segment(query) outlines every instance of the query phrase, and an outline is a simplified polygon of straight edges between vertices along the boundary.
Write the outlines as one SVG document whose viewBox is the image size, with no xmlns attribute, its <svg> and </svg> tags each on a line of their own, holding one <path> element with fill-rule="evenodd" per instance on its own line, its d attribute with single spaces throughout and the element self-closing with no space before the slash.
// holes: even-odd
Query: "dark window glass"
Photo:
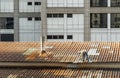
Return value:
<svg viewBox="0 0 120 78">
<path fill-rule="evenodd" d="M 93 7 L 107 7 L 107 0 L 91 0 L 90 2 L 90 6 Z"/>
<path fill-rule="evenodd" d="M 120 7 L 120 0 L 111 0 L 111 6 L 114 7 Z"/>
<path fill-rule="evenodd" d="M 28 17 L 28 21 L 32 21 L 32 17 Z"/>
<path fill-rule="evenodd" d="M 11 18 L 6 18 L 6 29 L 14 29 L 14 19 L 10 17 Z"/>
<path fill-rule="evenodd" d="M 49 35 L 48 34 L 47 39 L 53 39 L 52 36 L 53 35 Z"/>
<path fill-rule="evenodd" d="M 14 21 L 13 17 L 1 17 L 0 20 L 0 29 L 14 29 Z"/>
<path fill-rule="evenodd" d="M 64 14 L 59 14 L 59 17 L 64 17 Z"/>
<path fill-rule="evenodd" d="M 14 41 L 14 35 L 12 34 L 1 34 L 1 41 Z"/>
<path fill-rule="evenodd" d="M 53 17 L 57 18 L 58 16 L 58 14 L 53 14 Z"/>
<path fill-rule="evenodd" d="M 41 17 L 35 17 L 35 21 L 40 21 L 41 19 Z"/>
<path fill-rule="evenodd" d="M 103 13 L 91 13 L 90 16 L 90 20 L 91 18 L 90 23 L 90 27 L 93 28 L 107 28 L 107 14 Z"/>
<path fill-rule="evenodd" d="M 58 36 L 57 35 L 53 35 L 53 39 L 58 39 Z"/>
<path fill-rule="evenodd" d="M 120 28 L 120 13 L 114 13 L 112 14 L 111 15 L 111 28 Z"/>
<path fill-rule="evenodd" d="M 47 14 L 48 19 L 49 18 L 52 18 L 52 14 Z"/>
<path fill-rule="evenodd" d="M 32 2 L 29 2 L 26 4 L 31 5 L 32 5 Z"/>
<path fill-rule="evenodd" d="M 59 39 L 64 39 L 64 36 L 63 35 L 59 35 Z"/>
<path fill-rule="evenodd" d="M 67 35 L 67 39 L 73 39 L 73 36 L 71 35 Z"/>
<path fill-rule="evenodd" d="M 69 18 L 72 18 L 72 14 L 67 14 L 68 19 Z"/>
<path fill-rule="evenodd" d="M 41 5 L 41 2 L 35 2 L 35 5 Z"/>
</svg>

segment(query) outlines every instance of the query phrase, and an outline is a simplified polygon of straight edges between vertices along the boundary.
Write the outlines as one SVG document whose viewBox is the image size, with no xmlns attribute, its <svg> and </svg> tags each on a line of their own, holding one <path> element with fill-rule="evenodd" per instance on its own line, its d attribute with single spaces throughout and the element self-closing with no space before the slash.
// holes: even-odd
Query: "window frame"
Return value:
<svg viewBox="0 0 120 78">
<path fill-rule="evenodd" d="M 72 38 L 73 40 L 73 35 L 67 35 L 67 39 L 71 40 Z"/>
<path fill-rule="evenodd" d="M 28 17 L 27 19 L 28 21 L 32 21 L 34 19 L 32 17 Z"/>
<path fill-rule="evenodd" d="M 29 6 L 32 6 L 32 2 L 27 2 L 28 7 Z"/>
<path fill-rule="evenodd" d="M 41 2 L 37 2 L 39 1 L 33 3 L 35 4 L 33 5 L 37 6 L 41 5 Z"/>
<path fill-rule="evenodd" d="M 69 13 L 68 15 L 67 13 L 67 18 L 72 18 L 73 16 L 73 14 Z"/>
</svg>

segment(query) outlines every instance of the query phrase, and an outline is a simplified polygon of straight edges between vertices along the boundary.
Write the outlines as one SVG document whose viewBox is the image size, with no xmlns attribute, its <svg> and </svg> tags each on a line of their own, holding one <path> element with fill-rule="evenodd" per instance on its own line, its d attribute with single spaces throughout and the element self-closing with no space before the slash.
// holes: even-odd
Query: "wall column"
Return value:
<svg viewBox="0 0 120 78">
<path fill-rule="evenodd" d="M 19 0 L 14 0 L 14 41 L 19 41 Z"/>
<path fill-rule="evenodd" d="M 84 41 L 91 41 L 91 35 L 90 22 L 90 0 L 84 0 L 85 13 L 84 14 Z"/>
<path fill-rule="evenodd" d="M 42 19 L 41 24 L 42 22 L 41 26 L 42 24 L 41 28 L 42 26 L 41 31 L 41 36 L 42 34 L 45 38 L 43 39 L 47 40 L 46 36 L 47 38 L 47 18 L 46 14 L 47 16 L 46 10 L 47 4 L 47 0 L 41 0 L 42 7 L 41 14 L 41 21 Z"/>
</svg>

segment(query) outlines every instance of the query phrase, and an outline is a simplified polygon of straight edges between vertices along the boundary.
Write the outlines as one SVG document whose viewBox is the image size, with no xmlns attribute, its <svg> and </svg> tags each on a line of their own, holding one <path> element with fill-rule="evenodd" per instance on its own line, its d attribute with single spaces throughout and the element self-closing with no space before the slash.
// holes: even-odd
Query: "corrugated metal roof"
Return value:
<svg viewBox="0 0 120 78">
<path fill-rule="evenodd" d="M 13 42 L 10 43 L 0 43 L 0 61 L 43 61 L 47 60 L 45 61 L 64 62 L 76 62 L 76 61 L 80 63 L 82 63 L 82 58 L 81 54 L 77 53 L 80 52 L 82 50 L 90 51 L 92 49 L 96 50 L 96 54 L 95 55 L 91 55 L 89 56 L 92 60 L 92 62 L 120 62 L 120 51 L 119 53 L 120 47 L 119 48 L 120 44 L 118 41 L 118 43 L 112 42 L 47 42 L 45 43 L 45 47 L 50 46 L 52 46 L 52 48 L 46 48 L 46 50 L 48 53 L 51 52 L 53 56 L 50 58 L 46 58 L 45 60 L 41 60 L 44 59 L 39 56 L 40 50 L 40 44 L 38 43 L 31 42 L 27 43 L 23 42 L 22 43 L 16 42 L 11 43 Z M 29 51 L 31 47 L 32 48 L 31 52 L 27 53 L 29 55 L 25 55 L 25 51 L 26 53 L 28 49 Z M 111 48 L 102 48 L 105 46 L 109 46 Z M 90 46 L 94 44 L 96 44 L 99 46 Z"/>
<path fill-rule="evenodd" d="M 106 70 L 101 69 L 99 70 L 85 70 L 79 69 L 81 70 L 73 69 L 0 69 L 0 77 L 3 78 L 119 78 L 120 76 L 120 70 L 113 70 L 115 69 L 108 70 L 104 69 Z"/>
</svg>

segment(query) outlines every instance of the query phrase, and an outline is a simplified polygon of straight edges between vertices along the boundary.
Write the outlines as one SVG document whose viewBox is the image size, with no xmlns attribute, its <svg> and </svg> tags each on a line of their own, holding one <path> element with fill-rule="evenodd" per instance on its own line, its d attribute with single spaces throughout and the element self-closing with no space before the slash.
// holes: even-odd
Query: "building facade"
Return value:
<svg viewBox="0 0 120 78">
<path fill-rule="evenodd" d="M 120 15 L 120 0 L 0 0 L 0 27 L 0 41 L 19 41 L 21 42 L 26 41 L 24 42 L 33 41 L 40 41 L 40 36 L 42 35 L 44 36 L 46 41 L 105 41 L 103 42 L 110 41 L 120 41 L 120 19 L 119 21 Z"/>
<path fill-rule="evenodd" d="M 40 36 L 41 30 L 41 1 L 39 0 L 0 0 L 0 41 L 38 41 L 41 39 L 37 36 Z"/>
</svg>

